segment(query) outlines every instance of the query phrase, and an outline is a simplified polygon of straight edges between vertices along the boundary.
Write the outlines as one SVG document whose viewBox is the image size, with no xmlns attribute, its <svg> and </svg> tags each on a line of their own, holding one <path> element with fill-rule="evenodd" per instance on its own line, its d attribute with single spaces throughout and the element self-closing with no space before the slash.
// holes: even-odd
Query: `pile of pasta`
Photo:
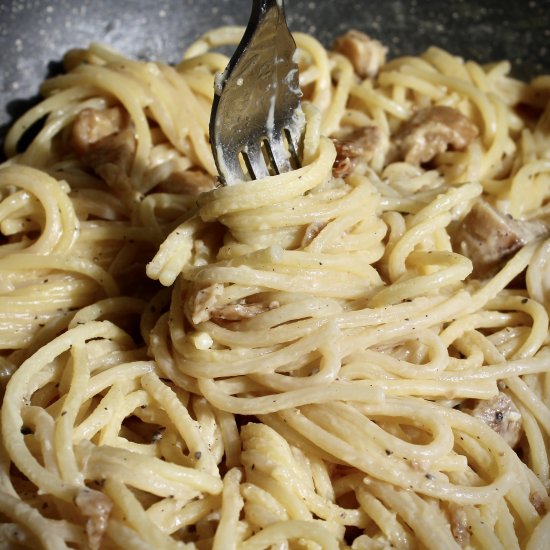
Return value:
<svg viewBox="0 0 550 550">
<path fill-rule="evenodd" d="M 6 139 L 7 161 L 0 166 L 0 365 L 1 369 L 0 542 L 14 548 L 244 548 L 355 548 L 544 548 L 549 544 L 550 349 L 549 345 L 550 243 L 544 234 L 514 251 L 487 277 L 474 274 L 472 261 L 453 245 L 453 237 L 480 198 L 517 220 L 542 219 L 550 210 L 550 75 L 522 83 L 511 77 L 507 61 L 483 67 L 433 47 L 420 56 L 393 59 L 361 78 L 346 55 L 324 49 L 312 36 L 296 33 L 306 126 L 301 167 L 292 172 L 219 187 L 207 135 L 214 78 L 228 63 L 218 46 L 238 43 L 242 28 L 215 29 L 193 44 L 177 66 L 131 60 L 99 44 L 66 54 L 66 72 L 42 83 L 43 100 L 15 122 Z M 420 110 L 438 105 L 455 109 L 475 126 L 477 135 L 464 147 L 439 150 L 429 162 L 412 162 L 391 154 L 394 137 Z M 472 404 L 488 403 L 500 396 L 512 405 L 522 428 L 513 446 L 485 419 L 471 413 Z M 351 169 L 339 172 L 338 141 L 364 127 L 375 127 L 382 146 L 367 158 L 354 158 Z"/>
</svg>

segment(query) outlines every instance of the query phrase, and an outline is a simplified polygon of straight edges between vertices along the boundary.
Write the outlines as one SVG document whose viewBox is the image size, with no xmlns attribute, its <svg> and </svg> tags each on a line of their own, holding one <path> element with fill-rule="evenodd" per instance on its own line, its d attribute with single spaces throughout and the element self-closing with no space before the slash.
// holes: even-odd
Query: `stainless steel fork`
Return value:
<svg viewBox="0 0 550 550">
<path fill-rule="evenodd" d="M 300 163 L 299 152 L 304 123 L 304 116 L 301 108 L 298 67 L 294 57 L 296 46 L 287 26 L 284 9 L 283 0 L 254 0 L 248 25 L 241 41 L 224 72 L 216 78 L 215 93 L 210 122 L 210 136 L 213 153 L 222 183 L 228 185 L 248 179 L 257 179 L 289 171 L 298 167 Z"/>
</svg>

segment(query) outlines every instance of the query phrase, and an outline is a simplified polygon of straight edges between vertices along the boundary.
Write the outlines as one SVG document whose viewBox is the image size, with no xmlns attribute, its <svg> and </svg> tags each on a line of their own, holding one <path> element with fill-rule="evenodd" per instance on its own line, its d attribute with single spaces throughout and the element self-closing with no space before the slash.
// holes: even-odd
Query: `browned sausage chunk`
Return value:
<svg viewBox="0 0 550 550">
<path fill-rule="evenodd" d="M 373 125 L 359 128 L 343 138 L 333 139 L 337 154 L 333 167 L 333 175 L 336 177 L 345 177 L 352 173 L 355 168 L 360 161 L 367 162 L 373 157 L 375 153 L 380 147 L 384 147 L 385 140 L 382 132 L 378 127 Z"/>
<path fill-rule="evenodd" d="M 412 119 L 406 122 L 396 135 L 394 141 L 406 162 L 414 164 L 429 162 L 439 153 L 443 152 L 450 148 L 457 150 L 465 149 L 474 139 L 479 134 L 476 125 L 456 109 L 445 106 L 435 106 L 419 110 Z"/>
<path fill-rule="evenodd" d="M 333 51 L 340 53 L 349 59 L 353 66 L 355 73 L 362 78 L 373 78 L 378 72 L 380 68 L 386 61 L 387 48 L 379 41 L 371 38 L 364 33 L 354 30 L 350 30 L 344 35 L 336 39 L 332 46 Z"/>
<path fill-rule="evenodd" d="M 453 242 L 456 250 L 471 259 L 474 267 L 472 275 L 478 278 L 485 278 L 491 276 L 512 254 L 531 241 L 548 233 L 548 227 L 541 221 L 523 221 L 517 220 L 500 212 L 485 200 L 478 200 L 464 219 L 460 227 L 453 237 Z"/>
</svg>

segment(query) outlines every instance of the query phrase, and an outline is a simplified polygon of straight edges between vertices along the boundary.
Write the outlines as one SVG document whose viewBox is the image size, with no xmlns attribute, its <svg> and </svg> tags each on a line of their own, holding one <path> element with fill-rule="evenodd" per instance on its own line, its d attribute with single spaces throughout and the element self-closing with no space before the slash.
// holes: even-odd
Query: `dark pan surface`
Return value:
<svg viewBox="0 0 550 550">
<path fill-rule="evenodd" d="M 107 43 L 130 57 L 176 62 L 186 45 L 208 29 L 221 25 L 246 24 L 251 4 L 249 0 L 58 0 L 0 0 L 0 142 L 11 120 L 35 102 L 39 84 L 48 74 L 57 71 L 62 54 L 70 48 L 87 46 L 91 41 Z M 356 28 L 378 38 L 390 47 L 391 55 L 420 53 L 430 45 L 438 45 L 458 55 L 481 62 L 510 59 L 515 76 L 526 79 L 544 72 L 550 73 L 550 0 L 377 0 L 286 0 L 286 8 L 291 30 L 311 33 L 328 46 L 334 38 L 349 28 Z"/>
</svg>

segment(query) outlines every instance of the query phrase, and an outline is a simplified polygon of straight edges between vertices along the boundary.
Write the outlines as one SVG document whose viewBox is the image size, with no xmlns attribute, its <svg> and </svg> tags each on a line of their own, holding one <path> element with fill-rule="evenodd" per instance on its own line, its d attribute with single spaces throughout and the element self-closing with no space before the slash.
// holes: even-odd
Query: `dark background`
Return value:
<svg viewBox="0 0 550 550">
<path fill-rule="evenodd" d="M 246 24 L 252 0 L 109 0 L 0 0 L 0 143 L 10 121 L 35 101 L 39 83 L 52 71 L 66 50 L 75 47 L 86 47 L 91 40 L 111 45 L 130 57 L 176 62 L 188 43 L 210 28 L 221 25 Z M 466 58 L 487 62 L 506 58 L 512 62 L 515 76 L 526 79 L 543 72 L 550 73 L 550 0 L 378 0 L 286 0 L 286 10 L 291 30 L 311 33 L 328 46 L 334 38 L 349 28 L 359 29 L 383 41 L 390 49 L 390 55 L 418 54 L 433 43 Z"/>
</svg>

